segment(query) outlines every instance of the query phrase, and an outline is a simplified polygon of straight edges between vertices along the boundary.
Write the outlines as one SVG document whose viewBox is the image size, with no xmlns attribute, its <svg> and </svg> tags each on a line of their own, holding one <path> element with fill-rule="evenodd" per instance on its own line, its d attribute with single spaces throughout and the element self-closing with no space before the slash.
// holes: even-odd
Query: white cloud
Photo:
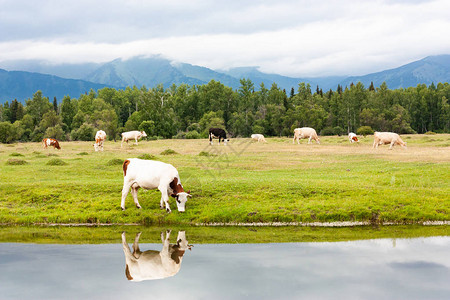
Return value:
<svg viewBox="0 0 450 300">
<path fill-rule="evenodd" d="M 450 27 L 450 3 L 445 0 L 411 2 L 407 1 L 307 1 L 233 1 L 225 3 L 198 0 L 189 2 L 181 1 L 129 1 L 125 2 L 118 1 L 74 2 L 42 1 L 38 5 L 14 6 L 16 2 L 4 1 L 0 3 L 0 26 L 9 29 L 0 39 L 0 61 L 19 59 L 43 59 L 55 62 L 105 62 L 119 57 L 128 58 L 137 55 L 160 54 L 170 59 L 204 66 L 215 69 L 223 69 L 240 66 L 260 66 L 262 71 L 294 76 L 357 75 L 395 67 L 429 55 L 450 53 L 450 39 L 446 38 Z M 30 20 L 30 22 L 17 22 L 17 18 Z"/>
</svg>

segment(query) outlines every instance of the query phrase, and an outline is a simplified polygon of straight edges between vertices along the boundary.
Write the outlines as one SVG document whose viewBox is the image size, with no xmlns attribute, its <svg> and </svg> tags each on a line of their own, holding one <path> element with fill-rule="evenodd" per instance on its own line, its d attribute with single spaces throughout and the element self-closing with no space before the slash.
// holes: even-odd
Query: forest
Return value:
<svg viewBox="0 0 450 300">
<path fill-rule="evenodd" d="M 144 130 L 150 139 L 175 138 L 206 138 L 209 127 L 222 127 L 233 137 L 247 137 L 254 133 L 261 133 L 267 136 L 292 136 L 294 128 L 306 126 L 315 128 L 319 135 L 340 135 L 352 132 L 365 135 L 377 131 L 392 131 L 400 134 L 433 132 L 442 133 L 450 133 L 450 83 L 442 83 L 392 90 L 384 83 L 377 87 L 372 84 L 367 88 L 360 82 L 345 88 L 339 85 L 336 90 L 323 91 L 318 86 L 313 90 L 309 84 L 299 83 L 296 91 L 293 87 L 289 93 L 279 88 L 275 83 L 269 88 L 262 84 L 257 89 L 250 79 L 241 79 L 239 88 L 234 90 L 213 79 L 206 85 L 172 85 L 169 89 L 159 85 L 150 89 L 144 86 L 140 88 L 135 86 L 122 89 L 105 88 L 80 95 L 78 99 L 67 96 L 59 101 L 55 98 L 51 100 L 39 90 L 23 104 L 16 100 L 0 105 L 0 143 L 12 143 L 18 141 L 41 141 L 45 136 L 64 141 L 77 140 L 86 141 L 94 139 L 95 132 L 100 129 L 106 132 L 109 140 L 119 139 L 121 131 Z"/>
</svg>

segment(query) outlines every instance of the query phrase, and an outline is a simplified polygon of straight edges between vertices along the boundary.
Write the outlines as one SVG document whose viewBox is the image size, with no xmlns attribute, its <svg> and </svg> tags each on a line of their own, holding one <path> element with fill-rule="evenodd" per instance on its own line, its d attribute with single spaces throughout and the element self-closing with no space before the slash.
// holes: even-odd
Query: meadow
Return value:
<svg viewBox="0 0 450 300">
<path fill-rule="evenodd" d="M 102 152 L 94 152 L 93 142 L 61 142 L 62 149 L 43 149 L 41 143 L 0 144 L 0 224 L 8 225 L 57 224 L 109 224 L 176 225 L 291 222 L 312 223 L 316 222 L 361 221 L 376 224 L 391 223 L 406 224 L 450 220 L 450 134 L 430 135 L 401 135 L 408 144 L 407 150 L 397 146 L 388 151 L 388 145 L 372 149 L 373 138 L 369 136 L 352 145 L 345 136 L 321 137 L 321 144 L 306 145 L 306 139 L 294 145 L 291 138 L 268 138 L 266 144 L 253 142 L 248 139 L 232 139 L 228 145 L 209 145 L 207 140 L 170 140 L 140 141 L 138 145 L 124 145 L 122 149 L 119 142 L 107 141 Z M 143 209 L 136 209 L 130 193 L 127 199 L 125 212 L 120 209 L 121 190 L 123 184 L 122 161 L 134 157 L 160 160 L 174 165 L 178 170 L 185 190 L 190 190 L 193 197 L 186 203 L 186 213 L 178 213 L 174 200 L 170 200 L 173 213 L 169 214 L 159 208 L 160 193 L 156 190 L 148 191 L 139 190 L 138 198 Z"/>
</svg>

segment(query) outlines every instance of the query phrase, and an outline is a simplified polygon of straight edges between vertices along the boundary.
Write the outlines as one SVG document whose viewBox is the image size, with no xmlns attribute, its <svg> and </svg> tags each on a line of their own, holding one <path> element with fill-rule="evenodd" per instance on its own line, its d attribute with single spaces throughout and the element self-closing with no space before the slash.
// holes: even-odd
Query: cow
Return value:
<svg viewBox="0 0 450 300">
<path fill-rule="evenodd" d="M 139 282 L 145 280 L 149 280 L 162 279 L 176 275 L 179 272 L 186 249 L 190 250 L 193 246 L 188 244 L 186 238 L 185 231 L 179 231 L 176 244 L 171 244 L 169 239 L 170 239 L 171 230 L 167 230 L 165 239 L 163 233 L 161 233 L 161 239 L 163 247 L 161 251 L 149 250 L 141 252 L 138 244 L 141 233 L 138 233 L 135 238 L 133 245 L 133 251 L 132 253 L 126 240 L 125 232 L 122 233 L 122 244 L 126 263 L 125 272 L 126 276 L 129 281 Z"/>
<path fill-rule="evenodd" d="M 42 140 L 43 148 L 45 149 L 50 146 L 52 146 L 57 149 L 60 150 L 61 148 L 58 141 L 56 139 L 50 138 L 45 138 Z"/>
<path fill-rule="evenodd" d="M 252 134 L 251 137 L 254 140 L 260 142 L 266 142 L 266 141 L 263 135 L 261 134 Z"/>
<path fill-rule="evenodd" d="M 102 130 L 98 130 L 95 136 L 95 140 L 94 147 L 95 151 L 103 151 L 103 144 L 106 139 L 106 133 Z"/>
<path fill-rule="evenodd" d="M 138 140 L 142 138 L 143 137 L 147 137 L 145 131 L 127 131 L 129 132 L 124 132 L 121 134 L 122 138 L 121 147 L 122 147 L 124 141 L 126 141 L 128 145 L 128 140 L 130 140 L 134 139 L 135 141 L 135 145 L 139 144 L 138 143 Z"/>
<path fill-rule="evenodd" d="M 378 145 L 389 144 L 390 144 L 389 150 L 393 150 L 392 149 L 394 145 L 399 145 L 405 148 L 406 148 L 406 143 L 402 141 L 400 137 L 397 133 L 389 132 L 375 132 L 374 135 L 374 139 L 373 148 L 378 148 Z"/>
<path fill-rule="evenodd" d="M 220 128 L 210 128 L 209 131 L 209 137 L 210 145 L 213 145 L 213 138 L 218 138 L 219 140 L 219 146 L 221 139 L 224 143 L 224 145 L 227 145 L 227 141 L 228 143 L 229 139 L 227 139 L 225 130 L 224 130 Z"/>
<path fill-rule="evenodd" d="M 351 143 L 358 142 L 359 142 L 359 141 L 356 134 L 352 132 L 351 131 L 348 135 L 349 140 Z"/>
<path fill-rule="evenodd" d="M 124 182 L 122 192 L 121 206 L 122 210 L 125 210 L 125 201 L 130 189 L 137 208 L 141 208 L 137 197 L 138 189 L 143 188 L 147 190 L 154 189 L 158 189 L 161 193 L 160 208 L 163 209 L 165 204 L 166 211 L 170 214 L 171 210 L 168 202 L 169 198 L 169 195 L 176 199 L 177 207 L 179 212 L 185 212 L 185 204 L 190 196 L 190 191 L 185 192 L 181 184 L 180 178 L 177 169 L 170 164 L 165 163 L 158 161 L 138 159 L 139 158 L 131 158 L 125 160 L 123 164 Z"/>
<path fill-rule="evenodd" d="M 299 143 L 300 139 L 309 138 L 308 143 L 309 144 L 311 143 L 311 139 L 313 139 L 317 142 L 316 143 L 320 144 L 320 140 L 316 133 L 315 129 L 308 127 L 301 127 L 303 128 L 298 128 L 294 129 L 294 135 L 293 142 L 294 144 L 296 139 L 299 145 Z"/>
</svg>

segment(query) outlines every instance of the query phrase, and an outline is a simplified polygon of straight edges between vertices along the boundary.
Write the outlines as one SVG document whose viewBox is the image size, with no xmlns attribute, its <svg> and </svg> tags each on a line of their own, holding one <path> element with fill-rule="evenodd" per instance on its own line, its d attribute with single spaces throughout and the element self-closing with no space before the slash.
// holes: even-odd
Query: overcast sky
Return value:
<svg viewBox="0 0 450 300">
<path fill-rule="evenodd" d="M 374 0 L 366 1 L 344 0 L 301 0 L 239 1 L 175 0 L 154 1 L 134 0 L 77 0 L 73 1 L 55 0 L 0 0 L 0 61 L 27 59 L 43 59 L 53 63 L 106 62 L 120 57 L 124 59 L 139 55 L 160 55 L 171 60 L 203 66 L 213 69 L 225 69 L 242 66 L 259 66 L 261 71 L 291 76 L 361 75 L 396 67 L 431 55 L 450 54 L 450 0 L 427 1 L 413 0 Z"/>
</svg>

